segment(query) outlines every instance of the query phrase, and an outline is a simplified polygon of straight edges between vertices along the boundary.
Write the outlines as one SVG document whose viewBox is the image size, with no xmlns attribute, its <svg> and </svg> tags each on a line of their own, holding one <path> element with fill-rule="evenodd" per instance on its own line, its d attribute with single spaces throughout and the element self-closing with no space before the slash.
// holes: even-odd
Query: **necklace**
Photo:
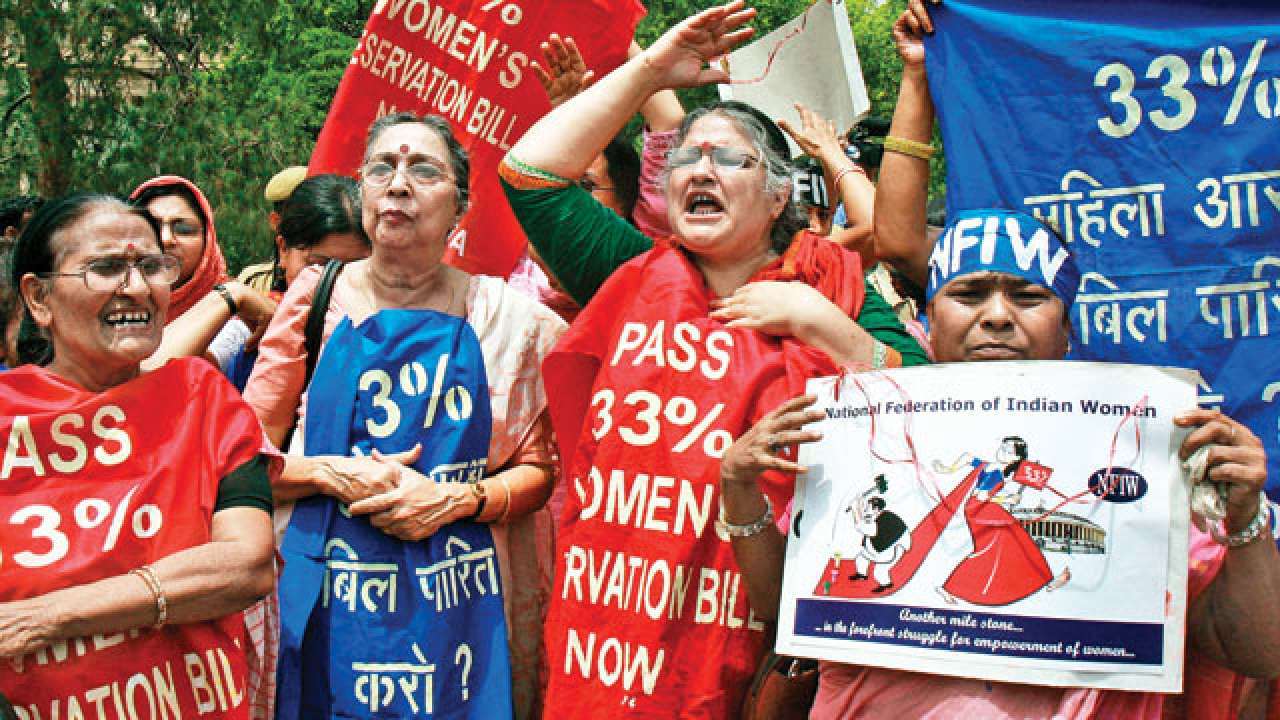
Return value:
<svg viewBox="0 0 1280 720">
<path fill-rule="evenodd" d="M 373 269 L 367 269 L 364 293 L 371 315 L 376 313 L 383 308 L 379 306 L 373 288 Z M 445 314 L 449 314 L 457 295 L 457 284 L 449 281 L 447 274 L 444 281 L 450 285 L 449 300 L 443 308 L 434 308 L 429 305 L 417 306 L 412 303 L 407 305 L 421 309 L 431 310 Z"/>
</svg>

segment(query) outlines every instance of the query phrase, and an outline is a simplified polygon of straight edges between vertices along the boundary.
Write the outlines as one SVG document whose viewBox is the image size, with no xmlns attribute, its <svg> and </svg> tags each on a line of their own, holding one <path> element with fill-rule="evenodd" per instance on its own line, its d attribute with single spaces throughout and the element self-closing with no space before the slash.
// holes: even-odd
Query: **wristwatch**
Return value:
<svg viewBox="0 0 1280 720">
<path fill-rule="evenodd" d="M 477 521 L 486 506 L 487 498 L 487 492 L 484 486 L 479 481 L 470 485 L 471 490 L 477 501 L 477 507 L 474 513 L 468 519 L 473 521 Z"/>
</svg>

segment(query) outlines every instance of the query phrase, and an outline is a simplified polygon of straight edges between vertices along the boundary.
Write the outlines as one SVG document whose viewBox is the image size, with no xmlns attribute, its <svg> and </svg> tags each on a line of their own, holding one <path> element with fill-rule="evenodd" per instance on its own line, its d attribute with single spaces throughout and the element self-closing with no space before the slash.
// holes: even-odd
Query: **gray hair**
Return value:
<svg viewBox="0 0 1280 720">
<path fill-rule="evenodd" d="M 731 121 L 741 133 L 747 137 L 760 159 L 765 171 L 764 192 L 770 194 L 781 192 L 787 197 L 784 207 L 770 229 L 770 246 L 776 253 L 782 254 L 788 249 L 795 233 L 808 227 L 807 220 L 794 202 L 790 191 L 792 168 L 785 139 L 779 129 L 760 111 L 741 102 L 725 101 L 694 110 L 686 115 L 676 134 L 672 147 L 677 149 L 683 144 L 695 122 L 708 115 L 716 115 Z M 669 183 L 670 169 L 668 165 L 661 174 L 664 190 Z"/>
<path fill-rule="evenodd" d="M 466 151 L 456 139 L 447 120 L 438 115 L 430 114 L 420 115 L 410 112 L 399 112 L 386 115 L 374 121 L 370 126 L 367 134 L 363 162 L 368 163 L 372 146 L 380 135 L 393 126 L 404 124 L 420 124 L 434 131 L 445 144 L 448 150 L 448 160 L 455 179 L 455 188 L 459 216 L 467 210 L 469 201 L 469 159 Z"/>
</svg>

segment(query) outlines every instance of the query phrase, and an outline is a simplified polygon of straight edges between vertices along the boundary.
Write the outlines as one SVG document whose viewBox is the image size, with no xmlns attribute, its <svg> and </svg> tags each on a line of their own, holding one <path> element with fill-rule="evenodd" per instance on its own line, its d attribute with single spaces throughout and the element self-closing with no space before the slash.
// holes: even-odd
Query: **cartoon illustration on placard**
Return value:
<svg viewBox="0 0 1280 720">
<path fill-rule="evenodd" d="M 946 578 L 933 589 L 949 605 L 1005 606 L 1040 592 L 1053 592 L 1071 581 L 1070 565 L 1064 563 L 1055 574 L 1046 558 L 1046 553 L 1097 554 L 1106 553 L 1106 531 L 1093 521 L 1061 509 L 1071 503 L 1090 503 L 1102 497 L 1115 501 L 1125 488 L 1116 486 L 1127 478 L 1122 467 L 1089 479 L 1089 491 L 1073 497 L 1052 487 L 1053 468 L 1030 459 L 1027 441 L 1016 435 L 1003 436 L 990 461 L 965 452 L 948 465 L 934 459 L 931 467 L 940 479 L 968 470 L 964 477 L 936 500 L 918 521 L 896 509 L 888 491 L 890 482 L 886 473 L 878 474 L 868 488 L 855 488 L 853 497 L 843 504 L 842 516 L 851 515 L 849 522 L 838 522 L 831 541 L 831 557 L 813 594 L 820 597 L 853 598 L 888 597 L 913 580 L 921 566 L 929 559 L 933 578 Z M 1045 507 L 1046 497 L 1053 502 L 1052 510 Z M 917 482 L 911 477 L 900 484 Z M 845 536 L 852 531 L 853 543 Z"/>
</svg>

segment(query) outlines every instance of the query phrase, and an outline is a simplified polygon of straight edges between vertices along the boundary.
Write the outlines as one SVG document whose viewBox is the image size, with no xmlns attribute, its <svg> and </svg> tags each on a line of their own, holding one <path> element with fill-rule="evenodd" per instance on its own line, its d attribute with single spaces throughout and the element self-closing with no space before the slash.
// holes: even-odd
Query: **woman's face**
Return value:
<svg viewBox="0 0 1280 720">
<path fill-rule="evenodd" d="M 78 274 L 61 275 L 38 281 L 44 286 L 37 292 L 34 275 L 24 279 L 23 289 L 35 322 L 47 331 L 53 343 L 55 366 L 92 371 L 96 377 L 136 373 L 139 362 L 154 353 L 160 343 L 170 298 L 170 287 L 165 283 L 150 284 L 132 266 L 114 289 L 90 290 L 81 273 L 90 262 L 110 258 L 133 259 L 162 252 L 156 237 L 146 220 L 113 207 L 95 209 L 54 235 L 56 265 L 53 272 Z"/>
<path fill-rule="evenodd" d="M 1063 302 L 1047 288 L 1010 274 L 990 272 L 979 272 L 959 277 L 944 286 L 933 298 L 927 310 L 930 323 L 930 338 L 937 362 L 961 362 L 995 360 L 1060 360 L 1068 350 L 1069 332 Z"/>
<path fill-rule="evenodd" d="M 192 277 L 204 253 L 205 229 L 198 213 L 182 196 L 170 195 L 153 199 L 147 204 L 147 208 L 158 221 L 161 227 L 161 241 L 165 251 L 178 258 L 181 264 L 181 273 L 175 288 L 183 285 Z"/>
<path fill-rule="evenodd" d="M 756 148 L 734 122 L 721 115 L 709 114 L 695 121 L 681 147 L 702 147 L 702 156 L 692 165 L 671 168 L 666 192 L 669 219 L 674 233 L 685 248 L 704 259 L 720 262 L 732 262 L 760 255 L 769 247 L 769 231 L 785 205 L 785 192 L 769 193 L 765 192 L 765 171 Z M 712 161 L 711 147 L 729 147 L 755 158 L 745 167 L 723 167 Z"/>
<path fill-rule="evenodd" d="M 428 248 L 443 254 L 448 235 L 459 218 L 455 179 L 450 165 L 448 147 L 432 128 L 416 123 L 394 125 L 382 132 L 370 147 L 362 182 L 362 216 L 364 228 L 372 241 L 374 252 Z M 369 170 L 375 163 L 386 163 L 394 168 L 389 180 L 380 185 L 372 179 Z M 432 179 L 423 179 L 410 172 L 410 166 L 423 162 L 437 168 L 439 176 Z"/>
<path fill-rule="evenodd" d="M 1007 464 L 1019 459 L 1013 440 L 1004 440 L 1001 444 L 996 454 L 996 460 L 1003 464 Z"/>
<path fill-rule="evenodd" d="M 606 156 L 602 152 L 591 162 L 579 184 L 590 188 L 589 192 L 595 200 L 621 217 L 627 218 L 609 173 L 609 165 Z"/>
<path fill-rule="evenodd" d="M 331 233 L 325 236 L 316 244 L 303 248 L 290 248 L 284 245 L 283 238 L 277 236 L 278 248 L 280 252 L 280 265 L 284 272 L 286 285 L 291 284 L 300 272 L 306 267 L 312 265 L 323 265 L 333 258 L 345 263 L 367 258 L 371 249 L 353 232 L 347 233 Z"/>
</svg>

